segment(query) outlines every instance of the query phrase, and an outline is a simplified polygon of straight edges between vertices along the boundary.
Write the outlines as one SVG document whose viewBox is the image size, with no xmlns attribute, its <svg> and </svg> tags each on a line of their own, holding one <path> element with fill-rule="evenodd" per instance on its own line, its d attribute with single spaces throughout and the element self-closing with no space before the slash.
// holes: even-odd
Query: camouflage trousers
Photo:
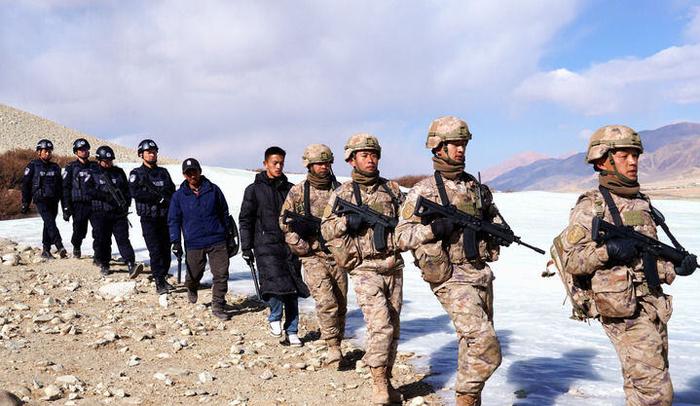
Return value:
<svg viewBox="0 0 700 406">
<path fill-rule="evenodd" d="M 370 271 L 351 272 L 351 277 L 358 304 L 363 314 L 367 329 L 366 350 L 363 360 L 368 367 L 381 367 L 385 366 L 390 370 L 395 359 L 400 333 L 400 316 L 402 301 L 403 270 L 400 269 L 388 274 L 380 274 Z"/>
<path fill-rule="evenodd" d="M 493 300 L 492 285 L 490 281 L 486 287 L 460 283 L 447 283 L 434 293 L 454 324 L 459 341 L 458 366 L 455 388 L 456 393 L 475 394 L 480 394 L 487 380 L 502 362 L 500 346 L 493 324 Z"/>
<path fill-rule="evenodd" d="M 316 304 L 315 308 L 320 327 L 322 340 L 336 339 L 342 339 L 344 335 L 347 309 L 347 299 L 348 279 L 347 274 L 336 266 L 330 264 L 328 260 L 322 258 L 313 257 L 302 259 L 304 271 L 304 277 Z"/>
<path fill-rule="evenodd" d="M 631 318 L 603 318 L 601 322 L 605 331 L 615 348 L 621 363 L 626 401 L 626 406 L 671 406 L 673 397 L 673 388 L 669 372 L 667 323 L 672 313 L 672 304 L 671 297 L 661 293 L 647 295 L 639 298 L 639 306 L 638 315 Z"/>
</svg>

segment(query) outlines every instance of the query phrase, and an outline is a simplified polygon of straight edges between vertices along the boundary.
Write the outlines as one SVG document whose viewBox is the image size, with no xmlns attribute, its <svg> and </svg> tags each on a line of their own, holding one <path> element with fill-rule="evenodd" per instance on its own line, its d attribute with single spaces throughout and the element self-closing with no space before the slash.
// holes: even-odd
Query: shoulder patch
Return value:
<svg viewBox="0 0 700 406">
<path fill-rule="evenodd" d="M 404 219 L 410 219 L 414 214 L 415 208 L 415 204 L 412 202 L 409 202 L 405 203 L 401 213 L 401 217 Z"/>
<path fill-rule="evenodd" d="M 136 174 L 132 173 L 131 175 L 130 173 L 129 181 L 132 183 L 136 181 Z"/>
<path fill-rule="evenodd" d="M 28 166 L 26 169 L 25 167 L 24 175 L 28 175 L 30 171 L 30 169 Z"/>
<path fill-rule="evenodd" d="M 331 205 L 327 204 L 324 209 L 323 216 L 325 218 L 329 217 L 332 213 L 332 209 Z"/>
<path fill-rule="evenodd" d="M 573 245 L 578 243 L 584 238 L 586 234 L 586 230 L 580 225 L 576 224 L 571 227 L 566 234 L 566 239 L 568 244 Z"/>
</svg>

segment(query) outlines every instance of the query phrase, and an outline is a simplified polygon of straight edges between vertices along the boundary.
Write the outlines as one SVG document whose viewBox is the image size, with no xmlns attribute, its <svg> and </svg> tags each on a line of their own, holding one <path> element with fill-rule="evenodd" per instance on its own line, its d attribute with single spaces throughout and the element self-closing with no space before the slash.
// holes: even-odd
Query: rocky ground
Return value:
<svg viewBox="0 0 700 406">
<path fill-rule="evenodd" d="M 0 354 L 4 362 L 0 372 L 0 389 L 8 390 L 31 405 L 50 401 L 61 405 L 107 404 L 177 405 L 201 403 L 231 405 L 370 405 L 371 387 L 369 372 L 360 359 L 363 353 L 351 339 L 343 342 L 344 361 L 339 371 L 324 365 L 326 347 L 318 337 L 314 315 L 301 315 L 300 335 L 306 344 L 301 349 L 284 346 L 268 334 L 265 319 L 266 310 L 252 299 L 228 294 L 234 317 L 225 323 L 210 315 L 210 290 L 201 290 L 198 305 L 187 304 L 185 289 L 158 298 L 146 272 L 134 281 L 129 280 L 124 266 L 114 265 L 115 273 L 102 279 L 89 258 L 41 261 L 39 250 L 0 239 L 0 251 L 3 261 L 0 271 Z M 410 364 L 411 353 L 399 353 L 393 380 L 410 405 L 439 404 L 439 399 Z"/>
</svg>

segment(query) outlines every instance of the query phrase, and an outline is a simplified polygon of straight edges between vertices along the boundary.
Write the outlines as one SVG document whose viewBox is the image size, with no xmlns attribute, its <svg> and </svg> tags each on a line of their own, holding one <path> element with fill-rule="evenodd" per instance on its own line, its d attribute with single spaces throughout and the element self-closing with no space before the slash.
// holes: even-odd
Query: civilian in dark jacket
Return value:
<svg viewBox="0 0 700 406">
<path fill-rule="evenodd" d="M 54 148 L 51 140 L 43 139 L 37 143 L 36 149 L 38 158 L 31 161 L 25 169 L 22 185 L 22 198 L 21 213 L 26 215 L 33 200 L 43 221 L 43 233 L 42 238 L 43 250 L 41 256 L 46 259 L 54 258 L 50 253 L 51 245 L 55 245 L 61 258 L 66 258 L 67 254 L 62 242 L 61 236 L 56 224 L 56 217 L 58 213 L 58 204 L 62 196 L 61 168 L 51 160 L 52 152 Z"/>
<path fill-rule="evenodd" d="M 225 297 L 228 287 L 229 259 L 226 241 L 227 236 L 225 222 L 229 214 L 226 200 L 220 188 L 201 175 L 201 167 L 198 161 L 193 158 L 188 158 L 183 162 L 182 169 L 186 179 L 172 196 L 168 214 L 168 224 L 173 253 L 178 257 L 182 256 L 181 232 L 184 235 L 187 267 L 186 284 L 188 291 L 188 298 L 191 303 L 196 303 L 198 299 L 197 290 L 205 269 L 208 257 L 213 278 L 212 291 L 212 315 L 227 321 L 231 316 L 226 311 L 226 302 Z"/>
<path fill-rule="evenodd" d="M 267 301 L 271 310 L 268 319 L 271 336 L 282 336 L 282 325 L 281 321 L 283 310 L 285 314 L 284 326 L 290 346 L 301 346 L 302 344 L 298 337 L 298 297 L 309 297 L 309 292 L 301 277 L 301 265 L 297 257 L 290 252 L 278 223 L 281 207 L 292 185 L 283 173 L 285 151 L 278 147 L 271 147 L 266 150 L 264 164 L 266 170 L 256 175 L 254 183 L 246 187 L 239 218 L 242 255 L 247 262 L 257 262 L 262 298 Z"/>
</svg>

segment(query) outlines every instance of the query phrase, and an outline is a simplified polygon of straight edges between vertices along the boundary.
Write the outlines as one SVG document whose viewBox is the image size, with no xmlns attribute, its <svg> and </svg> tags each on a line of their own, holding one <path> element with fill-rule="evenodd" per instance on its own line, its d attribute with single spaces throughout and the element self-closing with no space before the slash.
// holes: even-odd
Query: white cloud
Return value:
<svg viewBox="0 0 700 406">
<path fill-rule="evenodd" d="M 211 159 L 225 165 L 232 158 L 245 167 L 257 164 L 260 149 L 271 144 L 291 145 L 289 149 L 300 153 L 304 144 L 317 139 L 340 147 L 350 133 L 366 129 L 401 145 L 407 122 L 425 122 L 446 111 L 470 115 L 482 105 L 505 99 L 515 85 L 534 72 L 549 41 L 575 16 L 578 1 L 496 2 L 466 1 L 438 2 L 283 2 L 173 1 L 91 3 L 77 0 L 61 2 L 6 3 L 0 22 L 0 100 L 100 136 L 147 133 L 165 145 L 162 149 L 172 155 L 185 156 L 193 144 L 230 145 L 210 151 Z M 421 142 L 409 151 L 420 154 Z"/>
<path fill-rule="evenodd" d="M 685 29 L 686 37 L 692 41 L 685 45 L 669 47 L 645 58 L 633 58 L 615 59 L 595 65 L 579 72 L 574 72 L 562 68 L 544 72 L 538 72 L 525 79 L 514 91 L 515 96 L 522 102 L 539 101 L 549 102 L 589 116 L 647 111 L 661 105 L 695 103 L 700 101 L 700 7 L 693 8 L 693 16 Z"/>
<path fill-rule="evenodd" d="M 578 138 L 582 140 L 588 141 L 593 132 L 593 130 L 586 128 L 587 129 L 582 129 L 578 134 Z"/>
</svg>

